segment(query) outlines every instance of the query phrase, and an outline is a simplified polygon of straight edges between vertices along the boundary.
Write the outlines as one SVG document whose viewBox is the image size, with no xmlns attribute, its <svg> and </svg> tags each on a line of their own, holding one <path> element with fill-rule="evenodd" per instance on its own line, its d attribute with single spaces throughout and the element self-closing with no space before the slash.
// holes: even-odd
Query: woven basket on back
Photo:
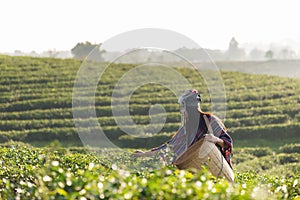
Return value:
<svg viewBox="0 0 300 200">
<path fill-rule="evenodd" d="M 182 154 L 178 157 L 174 163 L 179 169 L 185 169 L 192 168 L 201 169 L 201 166 L 206 165 L 211 173 L 215 176 L 217 177 L 221 176 L 226 178 L 229 182 L 234 182 L 234 174 L 231 168 L 223 156 L 220 151 L 216 146 L 216 145 L 210 142 L 204 140 L 204 138 L 198 141 L 191 146 Z"/>
</svg>

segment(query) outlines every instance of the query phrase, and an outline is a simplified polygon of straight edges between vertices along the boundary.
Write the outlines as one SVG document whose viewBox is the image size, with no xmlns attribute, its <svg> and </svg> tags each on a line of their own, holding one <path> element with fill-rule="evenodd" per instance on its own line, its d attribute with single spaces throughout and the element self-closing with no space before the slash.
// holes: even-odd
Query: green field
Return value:
<svg viewBox="0 0 300 200">
<path fill-rule="evenodd" d="M 0 140 L 2 144 L 0 156 L 0 199 L 14 199 L 20 197 L 24 199 L 85 199 L 133 199 L 163 199 L 177 197 L 183 199 L 255 199 L 262 197 L 273 199 L 285 199 L 300 198 L 299 180 L 300 172 L 300 139 L 299 135 L 300 121 L 300 79 L 285 78 L 265 75 L 252 75 L 244 73 L 227 71 L 221 72 L 226 92 L 226 117 L 225 124 L 234 140 L 233 161 L 237 181 L 232 185 L 221 179 L 214 179 L 206 171 L 194 173 L 178 170 L 171 166 L 155 171 L 137 171 L 138 161 L 130 157 L 123 156 L 111 149 L 96 149 L 101 152 L 96 156 L 83 148 L 73 121 L 72 102 L 72 95 L 75 78 L 81 62 L 72 59 L 64 60 L 58 59 L 0 56 Z M 105 72 L 97 86 L 95 102 L 98 121 L 109 138 L 120 147 L 124 147 L 124 151 L 131 152 L 133 148 L 150 148 L 165 142 L 180 126 L 180 116 L 176 97 L 168 89 L 156 84 L 146 84 L 136 90 L 130 100 L 130 113 L 137 124 L 146 125 L 150 123 L 149 110 L 152 104 L 161 104 L 167 112 L 167 121 L 161 132 L 150 138 L 132 138 L 128 136 L 117 127 L 111 109 L 111 96 L 114 87 L 123 74 L 135 67 L 135 65 L 113 64 Z M 208 90 L 204 80 L 196 76 L 192 76 L 194 70 L 178 66 L 176 70 L 187 78 L 202 95 L 203 99 L 202 109 L 210 112 L 211 106 Z M 121 170 L 123 165 L 133 166 L 129 169 Z M 112 163 L 110 158 L 114 158 Z"/>
<path fill-rule="evenodd" d="M 69 60 L 34 58 L 0 56 L 1 73 L 0 88 L 1 95 L 0 100 L 0 143 L 12 140 L 28 142 L 44 142 L 56 140 L 67 143 L 74 141 L 80 143 L 74 124 L 72 110 L 72 93 L 76 75 L 81 63 L 75 60 Z M 237 147 L 248 146 L 256 146 L 256 139 L 260 146 L 272 139 L 276 147 L 292 142 L 299 143 L 300 139 L 298 131 L 300 126 L 300 108 L 299 104 L 300 80 L 262 75 L 253 75 L 236 72 L 221 72 L 225 87 L 227 102 L 226 119 L 225 124 L 230 131 Z M 137 89 L 130 99 L 130 111 L 135 122 L 142 125 L 148 124 L 150 120 L 148 112 L 151 105 L 160 104 L 167 110 L 167 122 L 162 131 L 164 136 L 156 135 L 146 147 L 159 144 L 178 129 L 180 120 L 177 98 L 167 89 L 159 85 L 147 84 Z M 97 88 L 95 103 L 98 120 L 105 133 L 117 140 L 124 134 L 116 125 L 111 108 L 111 96 L 114 86 L 124 73 L 136 66 L 119 64 L 110 66 L 102 76 Z M 210 111 L 209 95 L 204 80 L 196 76 L 191 76 L 193 69 L 181 68 L 176 69 L 183 75 L 201 92 L 203 99 L 202 110 Z M 125 140 L 121 142 L 126 146 L 128 138 L 121 137 Z"/>
</svg>

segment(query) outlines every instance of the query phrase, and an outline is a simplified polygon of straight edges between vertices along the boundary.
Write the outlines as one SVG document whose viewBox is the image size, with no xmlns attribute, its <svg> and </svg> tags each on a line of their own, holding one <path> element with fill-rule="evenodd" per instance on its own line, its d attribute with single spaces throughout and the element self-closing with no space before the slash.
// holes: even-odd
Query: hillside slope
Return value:
<svg viewBox="0 0 300 200">
<path fill-rule="evenodd" d="M 41 142 L 57 140 L 68 142 L 79 140 L 73 119 L 72 108 L 72 94 L 75 78 L 81 63 L 73 59 L 64 60 L 58 59 L 0 56 L 0 67 L 1 71 L 0 88 L 0 142 L 5 142 L 9 140 L 14 140 L 28 142 Z M 300 125 L 300 108 L 299 104 L 300 84 L 300 79 L 285 78 L 263 75 L 254 75 L 237 72 L 225 71 L 221 73 L 226 90 L 227 102 L 227 114 L 225 123 L 237 145 L 255 146 L 263 143 L 269 145 L 275 142 L 282 144 L 293 142 L 300 143 L 299 131 Z M 139 147 L 142 141 L 142 147 L 149 147 L 157 145 L 169 138 L 178 128 L 180 123 L 180 117 L 176 98 L 168 89 L 156 84 L 146 84 L 135 91 L 130 100 L 130 111 L 136 123 L 145 125 L 150 122 L 149 109 L 153 104 L 162 104 L 167 112 L 167 122 L 160 134 L 152 138 L 136 139 L 137 143 L 132 144 L 132 139 L 124 136 L 121 130 L 116 125 L 111 109 L 111 97 L 113 88 L 122 75 L 136 66 L 131 65 L 117 64 L 109 67 L 98 84 L 95 101 L 98 120 L 105 132 L 114 140 L 119 140 L 120 145 Z M 180 74 L 185 75 L 188 79 L 202 94 L 204 102 L 202 106 L 203 110 L 210 111 L 209 96 L 205 82 L 197 77 L 190 76 L 192 69 L 178 68 Z"/>
</svg>

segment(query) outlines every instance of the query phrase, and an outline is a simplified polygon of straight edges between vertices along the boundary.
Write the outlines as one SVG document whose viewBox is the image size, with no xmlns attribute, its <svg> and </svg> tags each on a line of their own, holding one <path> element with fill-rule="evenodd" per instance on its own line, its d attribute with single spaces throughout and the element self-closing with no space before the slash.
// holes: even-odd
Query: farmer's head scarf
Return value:
<svg viewBox="0 0 300 200">
<path fill-rule="evenodd" d="M 201 102 L 201 98 L 200 95 L 197 90 L 187 90 L 179 97 L 178 102 L 180 104 L 180 108 L 182 125 L 183 126 L 185 130 L 186 142 L 187 146 L 189 146 L 194 138 L 195 134 L 197 133 L 200 119 L 200 114 L 198 110 L 199 103 Z"/>
</svg>

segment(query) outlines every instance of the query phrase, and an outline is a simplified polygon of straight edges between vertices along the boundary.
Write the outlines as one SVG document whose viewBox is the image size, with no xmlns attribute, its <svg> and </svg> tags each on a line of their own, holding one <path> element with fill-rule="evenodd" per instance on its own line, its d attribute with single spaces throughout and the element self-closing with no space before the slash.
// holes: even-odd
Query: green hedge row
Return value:
<svg viewBox="0 0 300 200">
<path fill-rule="evenodd" d="M 277 114 L 275 115 L 258 115 L 253 117 L 235 118 L 236 119 L 231 118 L 226 120 L 225 125 L 229 127 L 236 127 L 255 126 L 262 126 L 270 124 L 283 124 L 289 121 L 289 116 L 285 114 Z"/>
<path fill-rule="evenodd" d="M 300 125 L 299 123 L 295 123 L 293 124 L 283 124 L 260 126 L 244 127 L 240 127 L 230 128 L 231 135 L 234 140 L 244 140 L 259 139 L 257 138 L 263 139 L 267 139 L 271 141 L 273 140 L 277 140 L 289 138 L 296 138 L 297 142 L 299 142 L 299 135 Z"/>
<path fill-rule="evenodd" d="M 257 107 L 253 107 L 250 109 L 235 109 L 227 110 L 226 116 L 228 117 L 226 118 L 240 118 L 253 116 L 266 115 L 282 114 L 286 114 L 290 116 L 291 117 L 295 117 L 299 118 L 299 116 L 297 115 L 300 111 L 300 107 L 295 106 L 292 104 L 288 104 L 290 105 L 275 106 Z"/>
<path fill-rule="evenodd" d="M 39 129 L 19 130 L 4 131 L 0 131 L 0 142 L 5 142 L 11 140 L 28 142 L 37 141 L 41 141 L 64 140 L 74 140 L 78 139 L 78 130 L 74 127 L 44 127 Z M 118 140 L 120 136 L 128 134 L 124 132 L 118 127 L 116 126 L 106 126 L 101 129 L 110 140 Z M 100 132 L 99 127 L 82 126 L 79 130 L 81 134 L 86 135 L 86 137 L 90 137 L 90 135 L 96 134 Z M 179 127 L 179 123 L 170 123 L 164 125 L 161 132 L 175 132 Z M 152 126 L 147 126 L 145 131 L 146 133 L 158 128 L 161 125 L 150 125 Z M 126 127 L 131 133 L 139 129 L 135 127 Z"/>
<path fill-rule="evenodd" d="M 287 144 L 279 148 L 280 152 L 285 153 L 299 153 L 300 155 L 300 143 L 296 143 L 292 144 Z M 295 142 L 297 142 L 296 140 Z"/>
<path fill-rule="evenodd" d="M 46 118 L 45 113 L 39 113 L 45 115 L 43 119 L 35 119 L 33 118 L 25 120 L 0 120 L 0 131 L 18 130 L 22 130 L 39 129 L 45 127 L 51 128 L 60 127 L 75 127 L 72 116 L 72 113 L 69 113 L 69 118 L 61 118 L 57 119 L 51 118 Z M 289 118 L 287 115 L 270 115 L 268 116 L 263 116 L 253 117 L 238 119 L 227 119 L 225 125 L 230 128 L 242 127 L 257 126 L 262 126 L 272 124 L 283 124 L 287 122 Z M 98 122 L 103 126 L 116 126 L 116 119 L 121 123 L 129 124 L 128 116 L 119 116 L 116 118 L 112 116 L 108 117 L 99 117 Z M 145 125 L 149 124 L 151 119 L 148 115 L 131 115 L 131 120 L 135 123 L 141 125 Z M 172 113 L 167 113 L 166 124 L 167 125 L 171 123 L 180 123 L 181 117 L 179 113 L 174 112 Z M 163 114 L 153 116 L 152 115 L 153 119 L 162 119 Z M 85 124 L 89 120 L 80 120 L 79 123 Z M 60 118 L 59 113 L 56 113 Z"/>
<path fill-rule="evenodd" d="M 38 109 L 45 109 L 64 108 L 71 108 L 72 106 L 72 101 L 70 100 L 55 98 L 50 98 L 46 99 L 40 99 L 28 101 L 23 101 L 11 103 L 3 104 L 0 105 L 0 112 L 7 112 L 22 111 Z"/>
</svg>

